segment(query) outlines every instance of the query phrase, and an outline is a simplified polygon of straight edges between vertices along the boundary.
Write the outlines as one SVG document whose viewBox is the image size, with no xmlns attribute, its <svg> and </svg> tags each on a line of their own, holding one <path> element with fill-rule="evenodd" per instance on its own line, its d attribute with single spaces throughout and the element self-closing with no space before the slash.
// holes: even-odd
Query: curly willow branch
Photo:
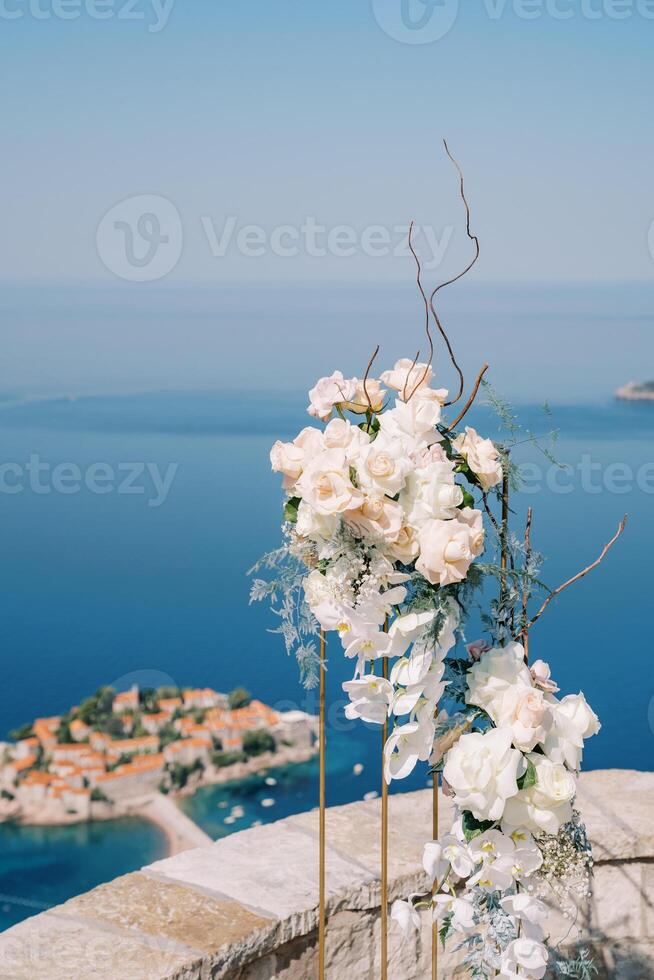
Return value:
<svg viewBox="0 0 654 980">
<path fill-rule="evenodd" d="M 409 372 L 408 372 L 403 391 L 403 399 L 406 403 L 412 398 L 418 388 L 423 384 L 433 360 L 434 350 L 433 340 L 430 329 L 429 316 L 430 308 L 428 298 L 423 287 L 421 279 L 421 263 L 412 242 L 412 235 L 414 223 L 412 220 L 409 227 L 408 240 L 408 246 L 414 258 L 417 268 L 416 281 L 425 306 L 425 330 L 428 340 L 430 352 L 428 363 L 424 373 L 407 398 L 406 391 L 408 382 L 419 355 L 419 351 Z"/>
<path fill-rule="evenodd" d="M 592 563 L 552 591 L 547 597 L 539 610 L 534 617 L 526 623 L 523 627 L 514 637 L 516 640 L 524 630 L 529 631 L 542 615 L 552 600 L 559 594 L 567 588 L 585 576 L 602 562 L 606 555 L 624 531 L 627 523 L 627 515 L 625 514 L 623 518 L 619 523 L 617 531 L 610 541 L 606 544 L 598 558 Z"/>
<path fill-rule="evenodd" d="M 450 151 L 447 142 L 442 140 L 448 157 L 454 165 L 459 176 L 459 183 L 460 195 L 465 207 L 466 215 L 466 233 L 468 237 L 475 245 L 475 254 L 464 270 L 454 277 L 438 285 L 431 294 L 429 304 L 436 324 L 447 347 L 450 358 L 459 378 L 459 389 L 456 397 L 445 405 L 455 404 L 462 396 L 465 385 L 463 373 L 457 362 L 449 339 L 436 310 L 434 303 L 435 296 L 443 289 L 459 280 L 469 272 L 478 260 L 480 253 L 480 246 L 478 237 L 472 233 L 470 225 L 471 217 L 470 208 L 466 197 L 463 172 L 459 164 Z M 420 382 L 422 384 L 429 370 L 430 362 Z"/>
<path fill-rule="evenodd" d="M 373 408 L 371 399 L 368 390 L 367 385 L 370 372 L 375 359 L 380 349 L 380 345 L 378 344 L 369 361 L 364 375 L 363 386 L 364 393 L 367 401 L 369 412 L 369 416 L 367 430 L 369 433 L 373 412 Z"/>
</svg>

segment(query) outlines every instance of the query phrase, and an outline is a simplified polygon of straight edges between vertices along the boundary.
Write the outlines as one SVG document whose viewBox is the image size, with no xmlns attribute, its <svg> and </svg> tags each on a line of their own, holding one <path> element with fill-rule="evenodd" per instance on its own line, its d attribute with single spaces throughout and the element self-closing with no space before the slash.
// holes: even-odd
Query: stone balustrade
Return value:
<svg viewBox="0 0 654 980">
<path fill-rule="evenodd" d="M 317 976 L 317 878 L 318 822 L 316 811 L 234 834 L 212 845 L 187 851 L 115 880 L 0 934 L 0 980 L 213 980 L 305 980 Z M 600 976 L 617 980 L 643 980 L 654 977 L 654 774 L 615 770 L 582 774 L 578 801 L 593 841 L 596 863 L 593 887 L 574 924 L 554 912 L 553 931 L 568 944 L 580 938 L 593 949 Z M 327 816 L 327 872 L 328 902 L 327 977 L 331 980 L 372 980 L 379 976 L 380 804 L 375 800 L 329 809 Z M 426 889 L 420 856 L 431 825 L 431 792 L 393 795 L 390 805 L 390 900 Z M 423 980 L 430 977 L 430 927 L 425 915 L 422 933 L 405 942 L 391 924 L 389 976 L 392 980 Z M 441 956 L 441 978 L 462 976 L 454 960 Z M 449 801 L 442 800 L 442 828 L 451 820 Z"/>
</svg>

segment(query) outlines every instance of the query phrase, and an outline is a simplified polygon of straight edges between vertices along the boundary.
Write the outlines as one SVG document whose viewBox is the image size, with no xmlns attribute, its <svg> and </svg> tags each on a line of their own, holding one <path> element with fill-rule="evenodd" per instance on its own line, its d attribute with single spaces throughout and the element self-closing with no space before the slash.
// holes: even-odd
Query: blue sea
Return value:
<svg viewBox="0 0 654 980">
<path fill-rule="evenodd" d="M 407 287 L 323 286 L 259 289 L 9 288 L 0 304 L 5 349 L 0 384 L 0 532 L 2 543 L 0 590 L 4 682 L 0 687 L 0 735 L 33 717 L 61 712 L 103 684 L 206 684 L 225 691 L 241 684 L 270 704 L 316 711 L 316 693 L 303 691 L 266 606 L 249 606 L 247 570 L 260 554 L 278 545 L 282 494 L 267 457 L 274 438 L 291 438 L 306 421 L 305 392 L 318 374 L 361 371 L 375 342 L 382 342 L 383 366 L 421 343 L 419 308 Z M 559 598 L 532 630 L 532 656 L 547 659 L 563 691 L 583 690 L 603 721 L 602 733 L 588 743 L 585 767 L 652 769 L 654 717 L 649 615 L 653 596 L 648 564 L 654 545 L 654 405 L 615 402 L 611 391 L 627 380 L 654 376 L 654 288 L 647 285 L 477 286 L 447 302 L 448 323 L 469 377 L 488 359 L 492 384 L 511 400 L 521 424 L 513 459 L 524 465 L 525 492 L 513 498 L 515 530 L 521 534 L 526 506 L 534 506 L 533 544 L 547 556 L 541 576 L 554 587 L 594 559 L 627 511 L 629 528 L 601 566 Z M 42 830 L 0 824 L 0 928 L 163 855 L 160 831 L 136 820 L 110 824 Z M 251 778 L 245 782 L 201 791 L 182 805 L 214 838 L 317 805 L 317 766 L 312 763 Z M 379 730 L 344 722 L 340 684 L 352 672 L 335 643 L 329 655 L 329 802 L 344 803 L 379 789 Z M 480 405 L 470 413 L 470 422 L 495 438 L 503 437 L 496 413 Z M 439 382 L 452 383 L 446 359 L 438 357 Z M 425 786 L 424 770 L 407 780 L 402 790 Z M 549 460 L 549 430 L 560 430 L 552 452 L 564 469 Z M 468 639 L 479 635 L 478 613 L 472 610 Z M 224 823 L 235 804 L 245 811 L 234 823 Z"/>
</svg>

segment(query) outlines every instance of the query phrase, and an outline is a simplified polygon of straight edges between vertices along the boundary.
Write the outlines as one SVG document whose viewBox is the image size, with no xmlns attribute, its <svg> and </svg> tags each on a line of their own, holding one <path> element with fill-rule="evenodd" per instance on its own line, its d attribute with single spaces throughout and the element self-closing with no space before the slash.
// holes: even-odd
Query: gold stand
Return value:
<svg viewBox="0 0 654 980">
<path fill-rule="evenodd" d="M 325 857 L 326 835 L 325 817 L 326 803 L 325 780 L 326 743 L 325 730 L 325 653 L 326 643 L 324 631 L 320 631 L 320 661 L 319 712 L 319 938 L 319 980 L 325 980 L 325 947 L 326 925 L 325 876 Z"/>
<path fill-rule="evenodd" d="M 381 980 L 387 980 L 388 960 L 388 786 L 384 773 L 384 750 L 388 735 L 388 722 L 385 721 L 382 728 L 382 740 L 381 811 L 381 913 L 380 925 L 381 933 Z M 382 671 L 384 679 L 388 679 L 388 658 L 382 657 Z"/>
<path fill-rule="evenodd" d="M 432 835 L 434 840 L 438 840 L 439 830 L 439 778 L 438 773 L 433 773 L 433 779 L 432 802 Z M 434 921 L 432 925 L 432 980 L 438 980 L 438 953 L 439 931 L 438 922 Z M 438 882 L 435 879 L 431 895 L 435 895 L 438 889 Z"/>
</svg>

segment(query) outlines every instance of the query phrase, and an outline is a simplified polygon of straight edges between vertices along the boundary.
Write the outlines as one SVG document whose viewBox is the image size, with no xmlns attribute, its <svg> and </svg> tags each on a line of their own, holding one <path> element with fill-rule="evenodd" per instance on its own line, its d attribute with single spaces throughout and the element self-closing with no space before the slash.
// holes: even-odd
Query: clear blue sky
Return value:
<svg viewBox="0 0 654 980">
<path fill-rule="evenodd" d="M 170 277 L 173 281 L 287 278 L 407 278 L 407 261 L 361 255 L 312 257 L 244 256 L 231 246 L 221 258 L 212 256 L 202 218 L 220 232 L 227 217 L 271 231 L 280 225 L 300 226 L 309 215 L 327 227 L 350 224 L 357 234 L 372 224 L 391 229 L 413 218 L 441 232 L 454 226 L 442 267 L 455 270 L 467 254 L 454 175 L 440 149 L 439 138 L 445 134 L 465 168 L 475 221 L 485 249 L 479 279 L 651 279 L 654 269 L 646 238 L 654 213 L 654 131 L 651 125 L 654 55 L 654 3 L 643 0 L 583 0 L 544 0 L 534 20 L 516 14 L 515 0 L 466 0 L 448 34 L 433 43 L 407 45 L 384 33 L 377 20 L 398 18 L 402 0 L 375 0 L 377 18 L 371 0 L 176 0 L 161 31 L 151 0 L 136 0 L 135 19 L 124 19 L 126 0 L 105 0 L 106 21 L 89 17 L 84 0 L 65 0 L 76 20 L 47 16 L 55 0 L 2 0 L 2 10 L 22 14 L 14 19 L 0 16 L 0 80 L 4 97 L 1 201 L 0 274 L 4 279 L 113 280 L 96 251 L 96 227 L 107 210 L 124 198 L 150 193 L 170 199 L 181 216 L 185 247 Z M 433 16 L 447 16 L 454 0 L 444 0 Z M 410 0 L 414 17 L 424 11 L 422 0 Z M 556 19 L 551 10 L 574 11 L 570 19 Z"/>
</svg>

